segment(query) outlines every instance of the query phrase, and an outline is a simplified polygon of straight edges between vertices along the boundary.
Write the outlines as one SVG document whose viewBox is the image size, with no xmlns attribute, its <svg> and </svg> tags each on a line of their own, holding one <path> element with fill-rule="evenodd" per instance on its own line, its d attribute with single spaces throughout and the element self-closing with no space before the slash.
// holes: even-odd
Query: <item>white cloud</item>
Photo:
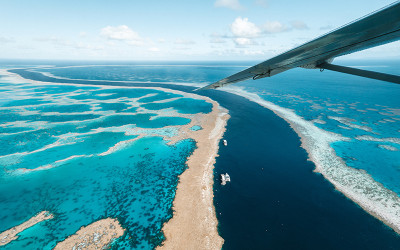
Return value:
<svg viewBox="0 0 400 250">
<path fill-rule="evenodd" d="M 234 38 L 234 40 L 232 41 L 234 41 L 236 45 L 241 46 L 252 45 L 253 43 L 251 39 L 247 38 L 240 37 L 238 38 Z"/>
<path fill-rule="evenodd" d="M 222 38 L 214 37 L 216 38 L 211 38 L 210 41 L 210 43 L 216 43 L 217 44 L 226 43 L 226 40 Z"/>
<path fill-rule="evenodd" d="M 127 44 L 135 46 L 140 46 L 144 44 L 142 40 L 130 40 L 125 42 L 127 43 Z"/>
<path fill-rule="evenodd" d="M 268 34 L 288 31 L 292 29 L 308 29 L 307 25 L 301 21 L 294 21 L 288 26 L 278 21 L 268 21 L 262 25 L 257 25 L 249 21 L 248 18 L 237 17 L 233 22 L 230 27 L 233 37 L 231 37 L 233 41 L 236 45 L 236 47 L 246 47 L 250 45 L 260 45 L 260 43 L 256 41 L 262 39 L 262 37 Z"/>
<path fill-rule="evenodd" d="M 260 35 L 261 31 L 255 24 L 249 21 L 248 22 L 248 18 L 245 18 L 237 17 L 231 25 L 231 32 L 232 32 L 234 36 L 238 37 L 247 38 L 256 37 Z"/>
<path fill-rule="evenodd" d="M 79 33 L 79 37 L 86 37 L 87 35 L 87 33 L 82 31 L 82 32 Z"/>
<path fill-rule="evenodd" d="M 183 45 L 190 45 L 195 44 L 195 42 L 191 40 L 183 39 L 179 39 L 181 38 L 177 39 L 173 42 L 176 44 Z"/>
<path fill-rule="evenodd" d="M 248 20 L 248 18 L 245 18 L 237 17 L 231 25 L 231 31 L 233 35 L 234 36 L 233 41 L 238 47 L 244 47 L 249 45 L 253 45 L 257 44 L 251 39 L 259 37 L 261 33 L 262 33 L 260 28 L 256 25 Z"/>
<path fill-rule="evenodd" d="M 210 43 L 219 44 L 225 43 L 227 42 L 227 38 L 229 38 L 229 36 L 219 34 L 219 33 L 214 32 L 210 34 Z"/>
<path fill-rule="evenodd" d="M 212 32 L 210 35 L 210 37 L 214 37 L 219 38 L 226 37 L 226 35 L 222 35 L 222 34 L 216 32 Z"/>
<path fill-rule="evenodd" d="M 65 46 L 69 46 L 74 48 L 77 49 L 94 50 L 103 50 L 104 48 L 103 46 L 99 45 L 95 45 L 78 42 L 78 43 L 71 42 L 70 44 L 65 44 Z"/>
<path fill-rule="evenodd" d="M 107 26 L 101 29 L 100 35 L 106 38 L 111 40 L 115 40 L 126 41 L 128 44 L 133 45 L 142 45 L 143 43 L 142 39 L 137 32 L 134 31 L 127 26 L 125 25 L 121 25 L 119 26 Z"/>
<path fill-rule="evenodd" d="M 287 31 L 288 29 L 285 25 L 278 21 L 267 21 L 262 27 L 263 31 L 267 33 L 277 33 Z"/>
<path fill-rule="evenodd" d="M 296 21 L 292 21 L 291 24 L 294 29 L 305 30 L 305 29 L 309 29 L 309 28 L 306 23 L 303 23 L 305 22 L 298 20 L 294 20 Z"/>
<path fill-rule="evenodd" d="M 0 36 L 0 43 L 9 43 L 14 42 L 14 39 L 8 37 L 4 37 Z"/>
<path fill-rule="evenodd" d="M 246 55 L 264 55 L 264 52 L 260 50 L 248 50 L 246 49 L 242 52 Z"/>
<path fill-rule="evenodd" d="M 179 47 L 175 47 L 174 49 L 179 51 L 192 50 L 190 48 L 182 46 L 177 46 Z"/>
<path fill-rule="evenodd" d="M 151 47 L 153 48 L 149 48 L 148 51 L 155 52 L 159 52 L 160 50 L 160 49 L 156 47 Z"/>
<path fill-rule="evenodd" d="M 222 7 L 229 8 L 235 10 L 242 10 L 243 8 L 239 2 L 238 0 L 216 0 L 214 4 L 215 7 Z"/>
<path fill-rule="evenodd" d="M 55 43 L 60 42 L 63 40 L 54 36 L 50 36 L 52 37 L 39 37 L 33 38 L 34 41 L 43 42 L 51 42 Z"/>
</svg>

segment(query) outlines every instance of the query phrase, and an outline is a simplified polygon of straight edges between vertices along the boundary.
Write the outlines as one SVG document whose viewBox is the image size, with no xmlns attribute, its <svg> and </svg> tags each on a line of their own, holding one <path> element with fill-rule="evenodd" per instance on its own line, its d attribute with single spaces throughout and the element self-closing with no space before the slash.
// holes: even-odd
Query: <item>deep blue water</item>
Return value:
<svg viewBox="0 0 400 250">
<path fill-rule="evenodd" d="M 400 85 L 327 71 L 322 72 L 297 69 L 270 79 L 267 84 L 258 85 L 256 81 L 250 81 L 244 84 L 239 84 L 252 93 L 256 93 L 264 99 L 280 106 L 294 110 L 300 116 L 309 121 L 318 120 L 315 125 L 327 131 L 333 132 L 346 137 L 350 141 L 340 141 L 331 145 L 339 156 L 351 167 L 365 170 L 376 180 L 387 188 L 400 194 L 400 89 Z M 362 68 L 400 75 L 400 62 L 383 62 L 377 61 L 375 62 L 344 62 L 350 66 L 356 66 L 363 65 Z M 365 140 L 366 136 L 379 139 L 379 141 Z M 391 150 L 385 149 L 383 145 L 390 146 Z"/>
<path fill-rule="evenodd" d="M 201 93 L 210 97 L 229 109 L 231 115 L 225 136 L 228 141 L 228 148 L 221 144 L 215 171 L 215 202 L 221 236 L 225 239 L 224 249 L 400 249 L 400 237 L 388 227 L 368 214 L 340 193 L 320 175 L 313 172 L 314 166 L 312 162 L 307 161 L 307 154 L 300 146 L 299 138 L 287 123 L 268 110 L 241 97 L 218 91 L 205 91 Z M 396 85 L 326 71 L 322 72 L 297 68 L 272 78 L 238 84 L 242 88 L 282 107 L 289 108 L 306 120 L 327 131 L 336 133 L 348 138 L 348 141 L 340 141 L 331 145 L 337 154 L 351 167 L 364 170 L 387 188 L 399 193 L 400 165 L 400 148 L 397 140 L 400 136 L 400 100 L 400 88 Z M 49 73 L 62 78 L 83 79 L 79 81 L 51 78 L 33 72 L 19 71 L 23 76 L 39 80 L 85 84 L 159 86 L 189 91 L 194 88 L 170 84 L 201 84 L 213 82 L 243 69 L 248 63 L 223 64 L 219 63 L 192 63 L 188 65 L 143 65 L 47 68 L 34 70 Z M 344 62 L 350 65 L 361 65 L 368 68 L 398 74 L 398 64 L 394 62 Z M 219 173 L 230 173 L 232 182 L 222 188 L 219 184 Z M 150 110 L 169 107 L 161 103 L 144 104 Z M 151 102 L 161 100 L 157 96 L 139 99 Z M 91 95 L 76 95 L 77 100 L 89 100 Z M 184 113 L 188 105 L 176 103 Z M 120 126 L 128 122 L 111 120 Z M 202 110 L 201 105 L 198 110 L 192 110 L 193 114 Z M 122 94 L 113 96 L 119 98 Z M 90 82 L 85 80 L 99 80 Z"/>
<path fill-rule="evenodd" d="M 247 81 L 236 85 L 282 107 L 292 109 L 307 121 L 318 120 L 317 126 L 325 130 L 337 133 L 352 140 L 339 142 L 332 145 L 338 155 L 344 159 L 352 159 L 348 162 L 352 167 L 365 170 L 386 187 L 400 194 L 400 168 L 399 164 L 400 160 L 400 89 L 398 85 L 329 71 L 320 72 L 316 70 L 294 69 L 269 79 L 258 81 Z M 207 63 L 194 65 L 147 65 L 103 66 L 81 67 L 67 67 L 40 69 L 35 71 L 45 72 L 62 77 L 79 79 L 120 81 L 179 83 L 191 83 L 202 84 L 216 81 L 245 68 L 246 63 L 239 63 L 228 65 L 221 63 Z M 393 61 L 373 61 L 369 62 L 357 61 L 346 61 L 342 64 L 400 75 L 400 63 Z M 379 169 L 381 165 L 390 165 L 390 172 L 396 176 L 390 182 L 386 177 L 385 172 L 379 173 L 373 169 Z M 360 141 L 361 136 L 369 136 L 385 139 L 381 141 Z M 384 138 L 398 138 L 397 144 Z M 390 146 L 393 150 L 385 149 L 382 145 Z"/>
<path fill-rule="evenodd" d="M 400 237 L 390 229 L 369 215 L 351 201 L 335 190 L 333 186 L 320 175 L 313 173 L 314 165 L 308 161 L 306 152 L 300 148 L 300 142 L 298 136 L 291 130 L 286 122 L 276 118 L 272 112 L 262 107 L 241 98 L 231 98 L 229 102 L 233 101 L 238 105 L 229 112 L 232 116 L 228 123 L 228 129 L 224 137 L 228 142 L 227 148 L 220 142 L 220 150 L 216 165 L 215 188 L 215 201 L 221 234 L 226 240 L 223 249 L 396 249 L 400 247 Z M 227 172 L 231 175 L 231 182 L 223 187 L 219 185 L 219 174 Z"/>
</svg>

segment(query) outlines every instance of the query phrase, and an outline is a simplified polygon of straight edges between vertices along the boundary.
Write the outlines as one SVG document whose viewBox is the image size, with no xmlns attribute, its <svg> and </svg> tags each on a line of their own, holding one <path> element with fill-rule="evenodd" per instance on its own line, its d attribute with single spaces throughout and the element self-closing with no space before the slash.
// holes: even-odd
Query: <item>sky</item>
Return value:
<svg viewBox="0 0 400 250">
<path fill-rule="evenodd" d="M 325 1 L 307 0 L 303 1 L 281 0 L 173 0 L 166 1 L 156 0 L 38 0 L 5 0 L 0 2 L 0 59 L 100 60 L 162 61 L 181 60 L 265 60 L 311 40 L 334 29 L 392 3 L 394 0 L 345 0 Z M 400 57 L 400 42 L 393 43 L 353 54 L 345 57 L 352 59 L 369 59 L 396 58 Z"/>
</svg>

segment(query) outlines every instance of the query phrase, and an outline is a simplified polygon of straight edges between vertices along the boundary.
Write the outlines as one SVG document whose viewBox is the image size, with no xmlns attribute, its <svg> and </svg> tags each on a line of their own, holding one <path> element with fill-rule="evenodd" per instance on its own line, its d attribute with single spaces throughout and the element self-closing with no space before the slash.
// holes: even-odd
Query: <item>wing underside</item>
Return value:
<svg viewBox="0 0 400 250">
<path fill-rule="evenodd" d="M 261 63 L 209 85 L 199 89 L 213 89 L 248 79 L 253 78 L 254 80 L 275 75 L 285 71 L 296 67 L 311 68 L 321 68 L 320 65 L 327 65 L 336 57 L 352 53 L 399 40 L 400 40 L 400 2 L 398 1 L 365 17 L 361 18 L 320 37 Z"/>
</svg>

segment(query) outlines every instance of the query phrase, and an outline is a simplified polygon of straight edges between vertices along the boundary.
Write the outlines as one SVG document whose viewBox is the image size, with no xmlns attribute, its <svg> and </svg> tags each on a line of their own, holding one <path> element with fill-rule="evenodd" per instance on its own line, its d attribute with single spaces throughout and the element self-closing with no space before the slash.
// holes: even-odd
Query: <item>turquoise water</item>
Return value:
<svg viewBox="0 0 400 250">
<path fill-rule="evenodd" d="M 173 107 L 177 109 L 179 113 L 186 114 L 208 113 L 212 111 L 212 105 L 209 103 L 203 100 L 196 100 L 196 102 L 194 106 L 193 103 L 193 99 L 187 98 L 182 98 L 166 103 L 150 103 L 142 106 L 150 110 L 159 110 L 163 109 L 172 108 Z"/>
<path fill-rule="evenodd" d="M 319 175 L 312 172 L 314 164 L 295 161 L 300 153 L 298 139 L 295 135 L 290 143 L 282 140 L 290 129 L 283 126 L 274 127 L 277 123 L 276 118 L 261 121 L 256 118 L 257 114 L 266 112 L 261 106 L 253 107 L 252 103 L 222 92 L 209 92 L 211 97 L 223 104 L 232 111 L 230 123 L 240 125 L 228 127 L 229 146 L 220 148 L 221 153 L 217 161 L 216 171 L 229 172 L 234 182 L 221 188 L 215 177 L 215 201 L 221 234 L 226 240 L 225 249 L 241 249 L 251 246 L 255 249 L 268 248 L 337 249 L 343 245 L 355 249 L 366 246 L 372 249 L 397 249 L 399 245 L 399 236 L 366 213 L 352 202 L 346 199 Z M 273 77 L 236 84 L 242 90 L 256 94 L 265 100 L 291 110 L 305 120 L 326 131 L 335 133 L 348 139 L 338 141 L 330 145 L 348 166 L 362 170 L 389 189 L 399 194 L 400 163 L 400 112 L 400 89 L 395 85 L 327 71 L 321 72 L 315 70 L 295 69 Z M 14 122 L 4 127 L 4 133 L 13 133 L 36 130 L 43 123 L 59 128 L 51 131 L 58 136 L 70 131 L 83 134 L 95 130 L 105 124 L 112 129 L 117 142 L 119 133 L 131 128 L 129 124 L 133 122 L 141 126 L 143 132 L 160 136 L 176 134 L 178 130 L 164 127 L 164 122 L 170 123 L 169 118 L 160 119 L 159 108 L 169 108 L 174 99 L 164 102 L 165 98 L 179 98 L 183 96 L 144 89 L 125 94 L 123 89 L 114 90 L 93 88 L 88 91 L 82 91 L 70 86 L 68 99 L 90 106 L 91 112 L 81 110 L 81 115 L 97 115 L 101 112 L 102 117 L 56 124 L 41 119 L 30 125 L 15 122 L 22 119 L 19 111 L 1 118 Z M 199 63 L 191 65 L 148 65 L 57 67 L 33 70 L 52 74 L 61 78 L 118 81 L 133 81 L 149 86 L 159 83 L 200 85 L 214 82 L 255 63 Z M 363 62 L 347 62 L 348 66 L 360 65 L 367 69 L 399 74 L 397 62 Z M 37 133 L 46 143 L 33 143 L 31 151 L 53 143 L 60 139 L 68 142 L 68 137 L 55 138 L 47 137 L 46 130 Z M 182 114 L 193 112 L 207 112 L 208 108 L 201 105 L 194 110 L 190 105 L 180 104 L 182 98 L 176 104 L 175 111 Z M 46 99 L 46 87 L 21 86 L 21 91 L 35 91 L 35 96 Z M 62 87 L 53 86 L 48 89 L 54 96 L 63 97 Z M 173 119 L 176 125 L 188 124 L 189 118 Z M 17 153 L 24 146 L 19 144 L 10 149 Z M 253 112 L 244 114 L 240 112 L 248 105 Z M 256 141 L 260 148 L 247 143 L 250 138 Z M 248 158 L 242 157 L 246 151 L 256 152 Z M 19 158 L 15 156 L 2 159 L 17 162 Z M 146 114 L 138 113 L 139 106 L 147 110 Z M 117 105 L 109 105 L 109 99 L 116 100 Z M 136 138 L 134 133 L 127 133 L 127 138 Z M 254 130 L 244 130 L 248 123 Z M 40 106 L 55 105 L 51 103 L 45 103 Z M 161 238 L 153 237 L 156 242 Z M 268 124 L 270 131 L 264 128 Z M 80 83 L 88 84 L 87 80 Z"/>
<path fill-rule="evenodd" d="M 210 112 L 212 104 L 175 94 L 152 89 L 128 89 L 116 88 L 108 89 L 87 86 L 18 84 L 4 80 L 0 85 L 0 141 L 0 212 L 0 232 L 22 223 L 41 211 L 48 210 L 54 215 L 54 219 L 42 222 L 20 233 L 18 239 L 5 246 L 4 249 L 50 249 L 83 226 L 106 217 L 117 218 L 127 232 L 115 242 L 112 247 L 119 248 L 151 249 L 160 244 L 164 238 L 161 229 L 164 222 L 171 218 L 172 212 L 171 208 L 179 175 L 185 170 L 187 157 L 192 153 L 196 143 L 191 139 L 182 140 L 173 145 L 167 145 L 168 140 L 162 137 L 176 135 L 179 127 L 190 123 L 190 119 L 173 115 L 170 111 L 167 116 L 157 112 L 163 109 L 174 110 L 178 113 Z M 153 105 L 153 101 L 164 101 Z M 169 98 L 178 98 L 169 102 Z"/>
<path fill-rule="evenodd" d="M 299 115 L 306 120 L 311 121 L 319 128 L 343 136 L 346 140 L 336 142 L 331 145 L 337 154 L 351 167 L 364 170 L 387 188 L 400 194 L 400 91 L 399 85 L 326 71 L 322 72 L 296 69 L 267 80 L 266 84 L 259 84 L 255 81 L 250 81 L 244 84 L 238 84 L 248 91 L 257 94 L 264 99 L 280 106 L 294 110 Z M 362 68 L 383 72 L 400 75 L 398 63 L 394 62 L 363 62 Z M 361 65 L 354 62 L 347 62 L 348 66 Z"/>
<path fill-rule="evenodd" d="M 400 133 L 400 89 L 397 85 L 329 71 L 307 70 L 298 68 L 273 77 L 255 81 L 250 80 L 233 85 L 251 93 L 255 93 L 263 99 L 285 108 L 289 108 L 305 120 L 314 122 L 316 126 L 324 130 L 338 134 L 349 140 L 336 142 L 331 145 L 335 151 L 349 166 L 364 170 L 387 188 L 400 194 Z M 113 66 L 102 66 L 57 67 L 38 69 L 34 71 L 49 73 L 55 76 L 76 79 L 103 80 L 125 80 L 136 81 L 150 84 L 156 82 L 186 84 L 209 84 L 253 65 L 256 62 L 224 63 L 211 63 L 156 65 L 146 64 Z M 394 61 L 345 61 L 341 64 L 383 72 L 400 75 L 399 63 Z M 365 141 L 366 135 L 374 138 Z M 378 171 L 384 168 L 388 171 Z M 161 104 L 150 104 L 156 106 Z"/>
<path fill-rule="evenodd" d="M 202 129 L 202 127 L 197 125 L 193 126 L 190 128 L 192 131 L 197 131 Z"/>
</svg>

